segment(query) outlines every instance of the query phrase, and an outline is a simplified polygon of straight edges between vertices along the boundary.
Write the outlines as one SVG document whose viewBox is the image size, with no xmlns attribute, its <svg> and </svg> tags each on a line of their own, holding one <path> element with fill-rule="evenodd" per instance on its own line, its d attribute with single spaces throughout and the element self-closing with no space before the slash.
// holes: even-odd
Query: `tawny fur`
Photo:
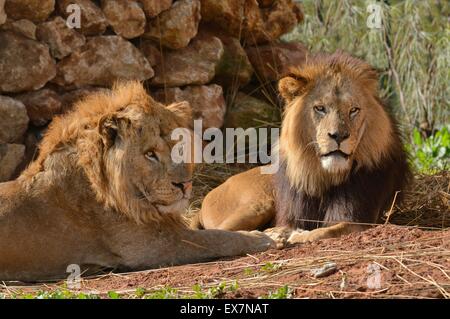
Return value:
<svg viewBox="0 0 450 319">
<path fill-rule="evenodd" d="M 259 168 L 234 176 L 208 194 L 203 202 L 200 214 L 192 223 L 196 227 L 227 229 L 261 229 L 271 224 L 283 227 L 309 229 L 325 226 L 331 226 L 293 235 L 290 242 L 301 242 L 336 236 L 357 230 L 376 222 L 386 207 L 391 204 L 396 192 L 401 192 L 410 175 L 406 156 L 396 124 L 379 97 L 377 72 L 368 64 L 347 54 L 338 52 L 334 54 L 322 54 L 308 57 L 305 63 L 292 69 L 290 75 L 279 81 L 279 92 L 286 102 L 279 145 L 280 153 L 280 170 L 273 176 L 262 175 Z M 263 207 L 262 203 L 269 204 L 264 212 L 251 207 Z M 334 138 L 338 136 L 345 136 L 339 143 Z M 256 179 L 261 185 L 255 189 Z M 236 208 L 236 203 L 246 204 Z"/>
<path fill-rule="evenodd" d="M 172 129 L 188 127 L 191 121 L 189 104 L 185 102 L 177 103 L 165 107 L 148 96 L 140 83 L 130 82 L 116 85 L 110 93 L 99 93 L 87 97 L 76 105 L 74 111 L 53 121 L 41 143 L 38 157 L 17 180 L 0 184 L 0 280 L 18 280 L 31 281 L 67 277 L 66 270 L 71 263 L 79 265 L 82 272 L 103 267 L 124 270 L 135 270 L 209 260 L 218 257 L 237 255 L 264 250 L 276 244 L 271 238 L 259 232 L 193 231 L 185 226 L 180 215 L 188 206 L 193 166 L 188 163 L 174 163 L 171 158 L 171 150 L 176 141 L 171 140 Z"/>
</svg>

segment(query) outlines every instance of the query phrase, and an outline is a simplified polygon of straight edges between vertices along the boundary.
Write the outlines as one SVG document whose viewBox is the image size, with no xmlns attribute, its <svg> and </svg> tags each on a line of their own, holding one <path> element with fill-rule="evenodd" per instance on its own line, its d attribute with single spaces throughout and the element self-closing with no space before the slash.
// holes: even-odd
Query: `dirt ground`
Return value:
<svg viewBox="0 0 450 319">
<path fill-rule="evenodd" d="M 0 298 L 84 298 L 88 297 L 103 298 L 257 298 L 261 297 L 278 298 L 450 298 L 450 173 L 446 171 L 432 176 L 417 177 L 413 187 L 406 192 L 402 205 L 395 205 L 381 221 L 387 225 L 381 225 L 361 233 L 350 234 L 339 239 L 331 239 L 258 254 L 199 264 L 171 267 L 124 274 L 110 273 L 82 280 L 79 288 L 68 287 L 66 282 L 44 284 L 29 286 L 0 283 Z M 190 208 L 190 214 L 196 213 L 203 197 L 208 191 L 236 172 L 227 167 L 218 166 L 197 172 L 194 199 Z M 317 277 L 317 272 L 325 267 L 329 270 L 324 275 Z"/>
<path fill-rule="evenodd" d="M 101 297 L 108 297 L 108 292 L 114 291 L 119 296 L 133 298 L 146 296 L 153 298 L 195 297 L 200 298 L 256 298 L 260 297 L 287 298 L 450 298 L 450 229 L 431 231 L 424 231 L 417 228 L 389 225 L 376 227 L 358 234 L 353 234 L 337 239 L 331 239 L 243 257 L 201 264 L 188 265 L 126 274 L 110 274 L 82 281 L 80 291 L 97 295 Z M 323 277 L 316 278 L 313 272 L 323 267 L 327 263 L 332 270 Z"/>
</svg>

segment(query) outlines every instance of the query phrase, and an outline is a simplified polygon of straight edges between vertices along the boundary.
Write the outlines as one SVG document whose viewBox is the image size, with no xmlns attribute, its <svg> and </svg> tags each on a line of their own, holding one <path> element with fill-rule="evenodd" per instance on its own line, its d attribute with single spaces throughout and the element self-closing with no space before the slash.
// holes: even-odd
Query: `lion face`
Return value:
<svg viewBox="0 0 450 319">
<path fill-rule="evenodd" d="M 181 126 L 179 116 L 173 112 L 175 108 L 178 112 L 185 108 L 190 108 L 186 102 L 171 105 L 167 109 L 155 102 L 151 108 L 134 104 L 129 105 L 115 114 L 106 116 L 100 120 L 99 127 L 103 142 L 107 149 L 105 155 L 105 168 L 110 179 L 111 190 L 115 195 L 115 202 L 133 202 L 140 212 L 145 211 L 149 212 L 156 211 L 161 214 L 170 213 L 181 213 L 187 208 L 191 194 L 192 184 L 192 165 L 184 163 L 174 163 L 171 157 L 171 151 L 176 142 L 171 139 L 171 131 Z M 122 200 L 121 196 L 129 197 Z"/>
<path fill-rule="evenodd" d="M 178 127 L 176 115 L 169 110 L 161 108 L 155 112 L 143 112 L 139 106 L 131 105 L 111 119 L 107 119 L 101 124 L 107 137 L 112 143 L 108 151 L 106 161 L 112 175 L 123 175 L 115 177 L 127 181 L 131 193 L 144 209 L 156 209 L 160 213 L 172 213 L 182 212 L 187 206 L 191 194 L 192 182 L 192 167 L 186 163 L 177 164 L 172 161 L 171 150 L 175 143 L 170 136 L 171 131 Z"/>
<path fill-rule="evenodd" d="M 153 100 L 139 82 L 130 81 L 116 84 L 110 92 L 99 92 L 87 96 L 76 104 L 73 111 L 63 116 L 54 119 L 41 143 L 38 157 L 21 176 L 25 183 L 32 183 L 34 176 L 43 171 L 56 171 L 58 176 L 67 175 L 72 180 L 79 178 L 82 184 L 86 182 L 86 196 L 91 196 L 107 208 L 123 214 L 138 223 L 157 222 L 168 220 L 174 221 L 179 219 L 179 214 L 187 207 L 191 192 L 193 165 L 188 163 L 175 163 L 171 158 L 172 148 L 179 142 L 171 139 L 172 130 L 181 128 L 192 134 L 189 129 L 192 119 L 192 111 L 188 102 L 181 102 L 165 106 Z"/>
<path fill-rule="evenodd" d="M 311 91 L 306 94 L 303 100 L 304 117 L 308 119 L 307 123 L 312 123 L 308 127 L 310 139 L 323 169 L 331 173 L 339 174 L 347 171 L 351 169 L 355 153 L 364 130 L 366 111 L 364 106 L 367 105 L 364 95 L 359 94 L 358 89 L 350 81 L 342 83 L 336 83 L 335 78 L 326 78 L 317 84 Z"/>
<path fill-rule="evenodd" d="M 301 188 L 311 195 L 318 195 L 330 187 L 342 183 L 352 171 L 365 167 L 369 169 L 376 167 L 389 152 L 394 140 L 393 126 L 390 118 L 378 98 L 378 77 L 372 67 L 363 61 L 341 53 L 330 55 L 317 56 L 309 59 L 301 68 L 292 70 L 292 74 L 280 80 L 279 91 L 287 103 L 285 110 L 280 141 L 280 150 L 282 158 L 286 164 L 287 173 L 293 186 Z"/>
</svg>

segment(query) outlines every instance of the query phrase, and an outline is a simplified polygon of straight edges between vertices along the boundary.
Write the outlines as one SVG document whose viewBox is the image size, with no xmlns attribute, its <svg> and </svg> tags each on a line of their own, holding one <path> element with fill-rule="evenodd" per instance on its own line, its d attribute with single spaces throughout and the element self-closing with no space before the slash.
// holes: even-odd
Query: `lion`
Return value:
<svg viewBox="0 0 450 319">
<path fill-rule="evenodd" d="M 216 230 L 191 230 L 182 215 L 188 205 L 192 187 L 192 165 L 188 163 L 177 163 L 171 159 L 171 150 L 176 141 L 171 140 L 171 131 L 176 128 L 189 127 L 191 120 L 191 107 L 186 101 L 165 107 L 152 99 L 138 81 L 117 84 L 110 93 L 95 93 L 78 102 L 72 112 L 53 120 L 41 143 L 38 156 L 16 180 L 0 184 L 0 281 L 24 281 L 53 280 L 65 278 L 68 265 L 79 265 L 81 272 L 103 268 L 128 271 L 205 261 L 215 258 L 263 251 L 277 245 L 276 241 L 261 232 L 235 232 Z"/>
<path fill-rule="evenodd" d="M 379 97 L 377 72 L 367 63 L 342 52 L 331 54 L 324 53 L 309 57 L 304 65 L 294 68 L 290 74 L 279 81 L 279 91 L 286 104 L 283 117 L 279 142 L 279 171 L 272 175 L 262 174 L 260 166 L 232 177 L 210 192 L 205 198 L 199 213 L 192 222 L 192 228 L 232 230 L 251 230 L 277 226 L 298 230 L 290 234 L 289 243 L 300 243 L 335 237 L 365 229 L 378 221 L 383 211 L 391 205 L 398 192 L 402 191 L 410 176 L 407 159 L 397 125 L 390 113 Z"/>
</svg>

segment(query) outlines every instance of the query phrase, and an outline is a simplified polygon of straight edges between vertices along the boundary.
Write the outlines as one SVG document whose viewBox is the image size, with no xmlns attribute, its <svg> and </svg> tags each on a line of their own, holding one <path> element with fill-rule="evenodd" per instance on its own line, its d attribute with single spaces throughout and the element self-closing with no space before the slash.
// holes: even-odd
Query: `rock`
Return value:
<svg viewBox="0 0 450 319">
<path fill-rule="evenodd" d="M 165 52 L 164 58 L 162 62 L 155 66 L 155 77 L 151 80 L 150 84 L 154 86 L 163 86 L 174 87 L 194 84 L 199 85 L 207 84 L 215 77 L 215 70 L 221 59 L 224 51 L 223 44 L 217 37 L 207 36 L 195 37 L 190 44 L 185 48 L 178 50 Z"/>
<path fill-rule="evenodd" d="M 85 35 L 99 35 L 104 33 L 108 25 L 107 20 L 101 9 L 90 0 L 58 0 L 58 9 L 62 16 L 66 18 L 70 16 L 73 12 L 71 11 L 67 12 L 67 7 L 72 4 L 75 4 L 79 6 L 81 13 L 81 33 Z"/>
<path fill-rule="evenodd" d="M 291 67 L 300 65 L 300 64 L 304 63 L 308 52 L 307 48 L 302 43 L 291 43 L 276 42 L 262 46 L 252 47 L 247 48 L 247 53 L 250 60 L 251 61 L 256 72 L 263 81 L 275 81 L 288 74 Z"/>
<path fill-rule="evenodd" d="M 221 85 L 212 84 L 205 86 L 189 86 L 184 89 L 176 88 L 168 88 L 165 90 L 158 90 L 154 95 L 155 99 L 165 104 L 176 102 L 187 101 L 190 103 L 193 110 L 193 119 L 203 119 L 203 129 L 214 127 L 218 128 L 222 127 L 226 110 L 226 106 Z"/>
<path fill-rule="evenodd" d="M 31 162 L 36 159 L 39 154 L 38 148 L 39 144 L 43 137 L 47 129 L 47 125 L 43 127 L 30 127 L 26 133 L 24 141 L 25 147 L 25 154 L 24 159 L 16 171 L 23 171 L 27 166 Z"/>
<path fill-rule="evenodd" d="M 146 16 L 150 18 L 155 17 L 160 13 L 170 8 L 172 4 L 172 0 L 139 0 L 140 3 L 142 3 L 144 12 L 145 12 Z"/>
<path fill-rule="evenodd" d="M 24 19 L 18 20 L 16 21 L 8 19 L 5 24 L 3 24 L 0 28 L 0 30 L 8 31 L 12 31 L 16 33 L 20 34 L 30 39 L 36 40 L 36 26 L 32 21 Z"/>
<path fill-rule="evenodd" d="M 88 39 L 86 44 L 77 51 L 60 61 L 57 66 L 58 69 L 57 74 L 53 82 L 61 86 L 72 88 L 79 88 L 86 85 L 111 86 L 116 80 L 121 79 L 129 80 L 134 79 L 142 81 L 151 78 L 154 74 L 149 62 L 145 58 L 140 51 L 129 42 L 118 36 L 98 36 Z"/>
<path fill-rule="evenodd" d="M 217 37 L 219 37 L 223 44 L 224 48 L 224 53 L 220 62 L 220 63 L 216 69 L 215 81 L 220 84 L 227 87 L 234 86 L 242 87 L 249 83 L 253 74 L 253 68 L 247 56 L 246 52 L 241 45 L 238 39 L 229 36 L 217 34 Z"/>
<path fill-rule="evenodd" d="M 4 8 L 5 2 L 5 0 L 0 0 L 0 25 L 1 25 L 6 22 L 7 16 Z"/>
<path fill-rule="evenodd" d="M 55 0 L 7 0 L 5 4 L 5 10 L 9 18 L 13 20 L 27 19 L 36 22 L 41 22 L 46 20 L 55 9 Z"/>
<path fill-rule="evenodd" d="M 219 27 L 224 31 L 235 37 L 239 37 L 241 30 L 244 26 L 244 4 L 245 0 L 224 0 L 220 1 L 212 0 L 201 0 L 201 16 L 203 22 L 210 22 L 215 25 Z M 251 3 L 254 0 L 250 0 Z"/>
<path fill-rule="evenodd" d="M 128 0 L 102 0 L 102 9 L 106 17 L 108 22 L 112 27 L 115 33 L 125 38 L 129 39 L 137 37 L 143 34 L 145 30 L 146 20 L 144 12 L 136 1 Z"/>
<path fill-rule="evenodd" d="M 21 163 L 24 157 L 25 151 L 25 146 L 18 144 L 0 144 L 0 182 L 4 182 L 10 180 L 13 176 L 17 168 Z"/>
<path fill-rule="evenodd" d="M 67 92 L 61 95 L 62 109 L 62 113 L 65 113 L 69 111 L 73 108 L 74 104 L 82 99 L 88 95 L 92 93 L 99 92 L 110 92 L 110 90 L 105 88 L 95 87 L 84 87 L 82 88 Z"/>
<path fill-rule="evenodd" d="M 156 66 L 156 65 L 161 63 L 162 59 L 162 57 L 160 49 L 151 41 L 143 39 L 142 41 L 141 39 L 140 49 L 141 51 L 149 62 L 152 67 Z"/>
<path fill-rule="evenodd" d="M 32 123 L 36 126 L 43 126 L 47 124 L 54 116 L 61 113 L 61 101 L 58 95 L 55 91 L 48 89 L 41 89 L 41 90 L 29 92 L 15 97 L 22 102 L 25 106 L 29 117 Z"/>
<path fill-rule="evenodd" d="M 278 119 L 278 113 L 277 108 L 271 105 L 266 102 L 241 92 L 238 93 L 235 99 L 227 110 L 224 127 L 229 128 L 237 128 L 241 127 L 245 129 L 252 127 L 260 127 L 266 122 L 272 122 Z"/>
<path fill-rule="evenodd" d="M 257 0 L 259 7 L 265 8 L 269 7 L 273 4 L 275 0 Z"/>
<path fill-rule="evenodd" d="M 292 0 L 278 0 L 269 5 L 269 1 L 259 1 L 259 3 L 255 0 L 223 0 L 219 1 L 215 0 L 201 0 L 201 11 L 202 21 L 210 23 L 220 27 L 224 31 L 235 37 L 239 37 L 247 43 L 252 44 L 262 43 L 275 40 L 284 34 L 292 30 L 294 26 L 304 19 L 301 11 L 297 4 Z"/>
<path fill-rule="evenodd" d="M 11 143 L 20 142 L 26 131 L 28 126 L 29 120 L 25 106 L 22 102 L 7 96 L 0 96 L 0 143 Z"/>
<path fill-rule="evenodd" d="M 315 277 L 313 278 L 321 278 L 326 277 L 337 272 L 338 268 L 336 263 L 332 262 L 327 262 L 321 267 L 316 269 L 312 269 L 311 271 L 311 275 Z"/>
<path fill-rule="evenodd" d="M 67 27 L 65 20 L 58 16 L 51 21 L 45 22 L 39 25 L 37 31 L 37 38 L 41 41 L 45 43 L 49 46 L 52 56 L 58 59 L 61 59 L 70 54 L 78 48 L 85 44 L 85 37 L 74 29 Z"/>
<path fill-rule="evenodd" d="M 144 37 L 155 40 L 162 43 L 166 47 L 174 49 L 179 49 L 187 46 L 192 38 L 196 36 L 201 16 L 200 15 L 200 0 L 179 0 L 168 10 L 163 12 L 156 18 L 150 21 L 148 25 L 148 30 L 144 35 Z"/>
<path fill-rule="evenodd" d="M 19 92 L 40 89 L 50 80 L 56 75 L 56 69 L 55 62 L 50 55 L 49 50 L 47 46 L 34 40 L 23 37 L 10 31 L 0 31 L 0 92 Z"/>
</svg>

